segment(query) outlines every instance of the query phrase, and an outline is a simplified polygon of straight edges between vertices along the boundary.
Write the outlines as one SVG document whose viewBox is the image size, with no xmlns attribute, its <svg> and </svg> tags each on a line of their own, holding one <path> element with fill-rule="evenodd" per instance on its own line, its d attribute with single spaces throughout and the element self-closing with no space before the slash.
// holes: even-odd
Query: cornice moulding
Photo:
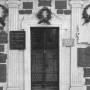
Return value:
<svg viewBox="0 0 90 90">
<path fill-rule="evenodd" d="M 83 6 L 84 2 L 83 4 L 83 1 L 79 0 L 74 0 L 70 1 L 70 6 L 74 8 L 77 8 L 78 6 L 78 8 Z"/>
</svg>

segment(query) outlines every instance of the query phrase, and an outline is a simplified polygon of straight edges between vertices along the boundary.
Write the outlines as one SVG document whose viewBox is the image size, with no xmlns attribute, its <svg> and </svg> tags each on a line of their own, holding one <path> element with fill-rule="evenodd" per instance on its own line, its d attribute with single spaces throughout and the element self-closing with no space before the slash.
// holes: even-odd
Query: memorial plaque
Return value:
<svg viewBox="0 0 90 90">
<path fill-rule="evenodd" d="M 74 45 L 74 39 L 62 39 L 62 46 L 67 47 L 73 47 Z"/>
<path fill-rule="evenodd" d="M 33 2 L 23 2 L 23 9 L 33 9 Z"/>
<path fill-rule="evenodd" d="M 89 45 L 86 49 L 86 53 L 85 51 L 86 55 L 90 55 L 90 47 Z"/>
<path fill-rule="evenodd" d="M 0 90 L 3 90 L 3 87 L 0 87 Z"/>
<path fill-rule="evenodd" d="M 6 82 L 6 64 L 0 64 L 0 82 Z"/>
<path fill-rule="evenodd" d="M 85 85 L 90 85 L 90 79 L 85 79 Z"/>
<path fill-rule="evenodd" d="M 84 77 L 90 77 L 90 68 L 84 68 Z"/>
<path fill-rule="evenodd" d="M 0 54 L 0 63 L 5 63 L 7 58 L 7 54 L 1 53 Z"/>
<path fill-rule="evenodd" d="M 13 50 L 24 50 L 25 48 L 25 31 L 10 31 L 10 49 Z"/>
<path fill-rule="evenodd" d="M 0 44 L 4 44 L 8 42 L 8 35 L 5 31 L 1 31 L 0 34 Z"/>
<path fill-rule="evenodd" d="M 0 52 L 4 52 L 4 45 L 0 45 Z"/>
<path fill-rule="evenodd" d="M 85 67 L 86 65 L 85 61 L 86 59 L 85 52 L 85 48 L 78 48 L 77 51 L 77 58 L 78 62 L 77 63 L 79 67 Z"/>
<path fill-rule="evenodd" d="M 51 0 L 39 0 L 39 6 L 51 6 Z"/>
<path fill-rule="evenodd" d="M 32 10 L 19 10 L 19 14 L 32 14 Z"/>
<path fill-rule="evenodd" d="M 64 10 L 64 14 L 69 15 L 71 14 L 71 10 Z"/>
<path fill-rule="evenodd" d="M 88 85 L 86 90 L 90 90 L 90 85 L 89 87 Z"/>
<path fill-rule="evenodd" d="M 57 12 L 57 14 L 63 14 L 64 12 L 64 10 L 62 9 L 58 9 Z"/>
<path fill-rule="evenodd" d="M 79 67 L 90 67 L 90 47 L 86 47 L 88 48 L 78 48 L 77 51 L 77 55 L 78 63 L 77 63 Z"/>
<path fill-rule="evenodd" d="M 55 1 L 55 9 L 67 9 L 67 1 L 66 0 L 63 0 L 59 1 Z"/>
<path fill-rule="evenodd" d="M 4 27 L 0 26 L 0 31 L 4 30 Z"/>
</svg>

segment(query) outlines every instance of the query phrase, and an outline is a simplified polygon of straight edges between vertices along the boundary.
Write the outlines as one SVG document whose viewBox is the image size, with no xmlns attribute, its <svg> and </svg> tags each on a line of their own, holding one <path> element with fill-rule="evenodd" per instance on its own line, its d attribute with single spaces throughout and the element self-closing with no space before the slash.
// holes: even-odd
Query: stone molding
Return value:
<svg viewBox="0 0 90 90">
<path fill-rule="evenodd" d="M 20 6 L 20 1 L 8 1 L 7 3 L 9 8 L 14 8 L 18 7 L 19 4 Z"/>
<path fill-rule="evenodd" d="M 20 90 L 20 88 L 7 88 L 7 90 Z"/>
<path fill-rule="evenodd" d="M 78 1 L 76 0 L 77 1 L 73 0 L 71 1 L 69 2 L 71 3 L 69 3 L 72 8 L 81 8 L 83 5 L 83 1 L 79 0 Z"/>
</svg>

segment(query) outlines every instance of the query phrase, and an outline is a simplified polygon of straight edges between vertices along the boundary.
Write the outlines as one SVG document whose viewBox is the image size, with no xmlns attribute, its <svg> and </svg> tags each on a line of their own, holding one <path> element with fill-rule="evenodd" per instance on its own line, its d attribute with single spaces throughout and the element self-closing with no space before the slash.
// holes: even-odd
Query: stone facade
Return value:
<svg viewBox="0 0 90 90">
<path fill-rule="evenodd" d="M 60 0 L 52 0 L 51 5 L 52 6 L 46 6 L 50 9 L 51 9 L 52 14 L 52 18 L 50 21 L 51 24 L 50 25 L 42 24 L 38 24 L 38 20 L 36 16 L 36 15 L 38 12 L 43 6 L 38 6 L 39 2 L 38 0 L 0 0 L 0 4 L 5 5 L 6 5 L 9 11 L 9 13 L 8 17 L 6 21 L 7 23 L 4 29 L 8 34 L 8 44 L 5 44 L 5 53 L 7 53 L 6 72 L 6 82 L 0 82 L 0 87 L 4 87 L 0 89 L 3 90 L 31 90 L 31 34 L 30 27 L 59 27 L 59 90 L 89 90 L 89 86 L 85 85 L 85 80 L 88 78 L 84 77 L 84 71 L 83 67 L 78 67 L 78 61 L 77 57 L 78 57 L 77 51 L 78 53 L 78 48 L 84 48 L 84 49 L 90 45 L 86 44 L 78 43 L 78 31 L 82 21 L 82 11 L 84 7 L 90 3 L 90 1 L 88 0 L 68 0 L 67 6 L 65 9 L 61 9 L 59 6 L 60 9 L 56 9 L 55 2 Z M 10 31 L 25 31 L 25 44 L 26 42 L 25 49 L 23 50 L 11 50 L 10 47 Z M 22 6 L 26 4 L 22 2 L 33 2 L 31 3 L 30 3 L 31 7 L 27 6 Z M 66 0 L 62 0 L 60 1 L 64 1 Z"/>
</svg>

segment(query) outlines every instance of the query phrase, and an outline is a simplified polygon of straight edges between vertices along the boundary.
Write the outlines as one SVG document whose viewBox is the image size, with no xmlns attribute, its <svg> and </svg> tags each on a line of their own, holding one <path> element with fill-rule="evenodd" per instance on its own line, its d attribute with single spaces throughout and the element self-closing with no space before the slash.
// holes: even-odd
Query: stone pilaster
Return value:
<svg viewBox="0 0 90 90">
<path fill-rule="evenodd" d="M 70 4 L 71 4 L 72 11 L 71 20 L 71 31 L 72 29 L 71 34 L 71 38 L 74 38 L 75 40 L 75 46 L 71 48 L 71 87 L 74 86 L 82 86 L 84 83 L 83 73 L 83 69 L 78 67 L 77 64 L 77 48 L 76 39 L 77 25 L 79 25 L 81 21 L 81 16 L 82 18 L 81 14 L 81 10 L 82 4 L 81 0 L 75 0 L 77 1 L 73 0 L 72 0 Z"/>
<path fill-rule="evenodd" d="M 14 3 L 13 1 L 11 2 L 12 1 L 8 2 L 9 10 L 9 29 L 10 31 L 14 30 L 18 30 L 18 19 L 19 21 L 18 17 L 19 19 L 18 14 L 18 3 L 20 3 L 15 1 Z"/>
<path fill-rule="evenodd" d="M 7 65 L 8 71 L 7 69 L 8 77 L 8 88 L 20 88 L 20 90 L 23 90 L 23 73 L 24 75 L 23 70 L 23 65 L 24 67 L 23 63 L 24 59 L 24 54 L 23 56 L 24 52 L 22 51 L 14 50 L 10 50 L 10 48 L 9 48 L 8 63 L 8 67 Z M 18 21 L 19 23 L 18 19 L 19 21 L 19 16 L 18 11 L 19 1 L 12 1 L 14 0 L 10 1 L 11 0 L 8 1 L 9 13 L 9 31 L 14 31 L 18 30 Z"/>
<path fill-rule="evenodd" d="M 70 34 L 69 30 L 65 31 L 67 30 L 61 30 L 60 28 L 59 33 L 59 71 L 60 69 L 59 74 L 59 76 L 60 80 L 59 78 L 60 85 L 59 83 L 60 89 L 61 90 L 69 90 L 70 86 L 70 47 L 63 46 L 63 39 L 67 39 L 70 38 L 69 35 L 69 32 Z"/>
</svg>

